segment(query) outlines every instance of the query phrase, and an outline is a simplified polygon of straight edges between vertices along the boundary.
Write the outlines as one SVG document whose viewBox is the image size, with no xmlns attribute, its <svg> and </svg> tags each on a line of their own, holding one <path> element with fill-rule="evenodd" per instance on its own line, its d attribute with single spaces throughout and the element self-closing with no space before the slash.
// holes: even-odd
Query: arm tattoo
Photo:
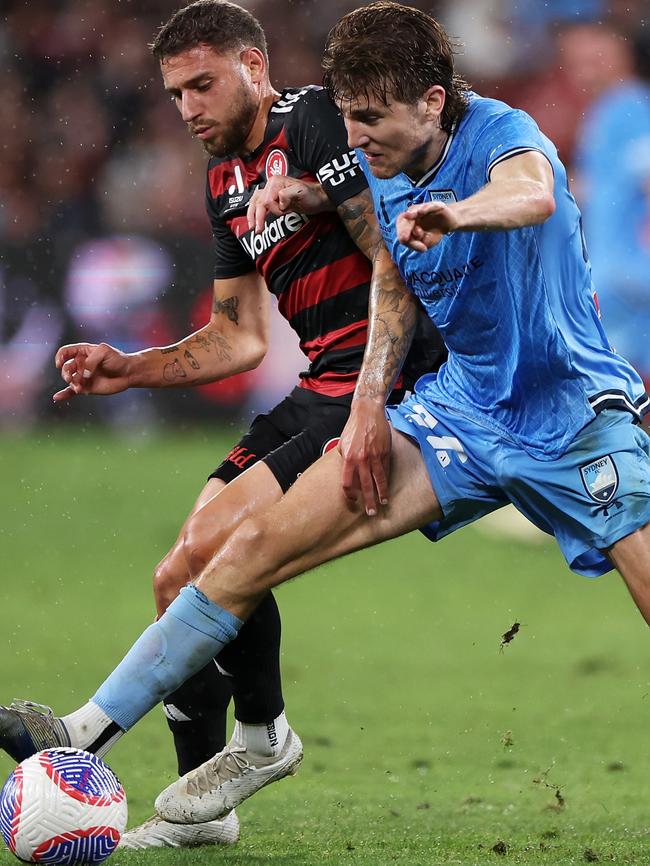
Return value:
<svg viewBox="0 0 650 866">
<path fill-rule="evenodd" d="M 382 272 L 378 273 L 373 280 L 369 339 L 363 366 L 363 374 L 359 381 L 356 393 L 360 396 L 380 396 L 385 398 L 390 391 L 401 369 L 411 343 L 417 320 L 417 307 L 414 298 L 403 286 L 395 269 L 391 269 L 388 273 Z"/>
<path fill-rule="evenodd" d="M 216 351 L 219 360 L 224 361 L 230 361 L 232 356 L 231 354 L 232 348 L 228 340 L 221 335 L 210 331 L 208 334 L 209 339 Z"/>
<path fill-rule="evenodd" d="M 342 203 L 337 209 L 339 215 L 353 241 L 366 256 L 372 261 L 383 243 L 375 214 L 371 196 L 367 189 L 360 194 Z"/>
<path fill-rule="evenodd" d="M 163 354 L 169 354 L 180 351 L 180 346 L 178 345 L 173 345 L 171 346 L 165 347 L 160 349 L 162 355 Z"/>
<path fill-rule="evenodd" d="M 184 350 L 184 357 L 188 362 L 192 368 L 192 369 L 197 370 L 201 369 L 199 363 L 189 350 Z"/>
<path fill-rule="evenodd" d="M 216 298 L 214 299 L 212 309 L 213 313 L 224 313 L 230 321 L 238 325 L 238 306 L 239 302 L 237 296 L 233 296 L 223 300 Z"/>
<path fill-rule="evenodd" d="M 166 364 L 163 371 L 163 377 L 165 381 L 172 382 L 180 379 L 187 378 L 187 374 L 177 358 L 171 363 Z"/>
<path fill-rule="evenodd" d="M 197 334 L 187 341 L 188 346 L 194 346 L 198 349 L 202 349 L 209 353 L 210 350 L 210 345 L 209 341 L 205 336 L 201 334 Z"/>
</svg>

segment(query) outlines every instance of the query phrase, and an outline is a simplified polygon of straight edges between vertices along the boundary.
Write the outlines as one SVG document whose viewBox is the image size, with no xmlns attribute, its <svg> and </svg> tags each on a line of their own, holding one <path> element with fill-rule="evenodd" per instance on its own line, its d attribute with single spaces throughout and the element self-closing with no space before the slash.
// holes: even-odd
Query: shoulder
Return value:
<svg viewBox="0 0 650 866">
<path fill-rule="evenodd" d="M 299 120 L 306 116 L 329 110 L 336 110 L 327 93 L 323 87 L 316 85 L 307 85 L 302 87 L 288 88 L 283 89 L 278 100 L 273 105 L 270 110 L 270 117 L 283 116 L 286 121 Z"/>
<path fill-rule="evenodd" d="M 460 129 L 472 130 L 478 133 L 487 127 L 498 122 L 510 122 L 536 125 L 532 117 L 522 110 L 511 106 L 505 102 L 492 98 L 482 97 L 473 92 L 470 96 L 468 108 L 460 123 Z"/>
</svg>

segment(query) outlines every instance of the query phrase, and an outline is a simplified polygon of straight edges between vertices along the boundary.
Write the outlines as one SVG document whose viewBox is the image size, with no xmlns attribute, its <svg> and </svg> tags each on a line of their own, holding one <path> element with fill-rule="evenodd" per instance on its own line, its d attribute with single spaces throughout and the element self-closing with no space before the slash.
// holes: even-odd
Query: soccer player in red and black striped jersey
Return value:
<svg viewBox="0 0 650 866">
<path fill-rule="evenodd" d="M 311 86 L 275 91 L 270 83 L 264 33 L 255 18 L 239 6 L 220 0 L 200 0 L 178 11 L 159 31 L 152 49 L 160 62 L 164 83 L 189 129 L 211 156 L 207 174 L 207 205 L 215 240 L 214 301 L 210 323 L 174 345 L 125 354 L 106 344 L 74 344 L 60 348 L 56 360 L 67 386 L 53 397 L 61 401 L 79 394 L 113 394 L 131 387 L 191 386 L 217 380 L 258 365 L 266 349 L 267 288 L 277 297 L 279 310 L 296 332 L 310 364 L 297 387 L 268 414 L 260 416 L 209 478 L 174 545 L 155 571 L 157 612 L 162 613 L 184 584 L 199 572 L 245 518 L 276 503 L 305 469 L 336 441 L 346 422 L 365 346 L 372 256 L 382 243 L 366 181 L 348 144 L 342 118 L 322 88 Z M 236 728 L 231 741 L 211 767 L 223 784 L 225 807 L 238 803 L 236 787 L 244 776 L 249 791 L 294 771 L 302 756 L 302 744 L 285 719 L 279 668 L 280 618 L 274 598 L 268 593 L 232 645 L 164 701 L 182 776 L 221 750 L 225 743 L 225 709 L 234 697 Z M 30 751 L 60 742 L 104 754 L 129 725 L 110 720 L 93 701 L 63 719 L 41 720 L 25 707 L 0 710 L 0 744 L 20 760 Z M 125 847 L 177 846 L 236 841 L 239 826 L 233 812 L 224 819 L 193 826 L 169 824 L 155 818 L 123 837 Z M 413 347 L 401 386 L 440 363 L 444 348 L 423 313 L 419 342 Z M 262 225 L 250 228 L 246 210 L 256 189 L 283 177 L 288 208 L 268 215 Z M 373 275 L 387 293 L 398 278 L 392 263 Z"/>
</svg>

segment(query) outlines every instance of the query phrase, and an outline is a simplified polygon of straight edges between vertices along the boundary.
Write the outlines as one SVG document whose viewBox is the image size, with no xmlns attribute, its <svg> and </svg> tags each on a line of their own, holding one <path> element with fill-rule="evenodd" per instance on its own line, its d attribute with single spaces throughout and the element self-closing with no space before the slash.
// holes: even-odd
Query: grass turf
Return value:
<svg viewBox="0 0 650 866">
<path fill-rule="evenodd" d="M 116 853 L 112 864 L 203 864 L 308 866 L 326 863 L 356 866 L 516 863 L 559 864 L 592 862 L 645 863 L 650 856 L 647 735 L 650 692 L 647 631 L 616 575 L 592 582 L 569 573 L 553 543 L 533 547 L 483 536 L 470 527 L 434 547 L 417 534 L 324 567 L 278 591 L 284 622 L 283 665 L 288 718 L 303 737 L 307 755 L 297 778 L 268 787 L 239 809 L 243 839 L 234 849 Z M 4 651 L 0 657 L 1 699 L 30 698 L 67 712 L 84 702 L 152 617 L 149 573 L 168 547 L 205 476 L 234 438 L 232 433 L 193 432 L 124 442 L 98 432 L 45 432 L 23 439 L 1 439 L 3 580 L 0 609 Z M 149 816 L 154 795 L 174 777 L 174 760 L 163 715 L 154 710 L 108 757 L 127 789 L 131 825 Z M 500 651 L 501 636 L 517 620 L 520 632 Z M 0 770 L 7 775 L 13 762 L 2 756 Z M 16 861 L 4 850 L 0 865 Z"/>
</svg>

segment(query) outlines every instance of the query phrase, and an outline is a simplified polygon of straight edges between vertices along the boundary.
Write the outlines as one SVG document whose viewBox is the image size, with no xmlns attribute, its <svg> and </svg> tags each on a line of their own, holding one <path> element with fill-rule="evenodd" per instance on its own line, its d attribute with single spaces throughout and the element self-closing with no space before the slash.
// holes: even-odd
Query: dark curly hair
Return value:
<svg viewBox="0 0 650 866">
<path fill-rule="evenodd" d="M 169 21 L 160 27 L 150 47 L 155 58 L 159 60 L 175 55 L 201 44 L 208 45 L 221 52 L 249 47 L 256 47 L 268 58 L 265 34 L 258 20 L 247 10 L 227 0 L 194 0 L 196 1 L 176 11 Z"/>
<path fill-rule="evenodd" d="M 387 0 L 380 0 L 346 14 L 329 33 L 323 60 L 325 86 L 334 100 L 339 102 L 372 95 L 386 104 L 390 97 L 408 104 L 414 104 L 430 86 L 439 85 L 445 89 L 446 97 L 441 119 L 441 128 L 449 133 L 454 122 L 462 116 L 467 108 L 469 86 L 454 70 L 454 48 L 445 31 L 435 19 L 418 9 Z"/>
</svg>

